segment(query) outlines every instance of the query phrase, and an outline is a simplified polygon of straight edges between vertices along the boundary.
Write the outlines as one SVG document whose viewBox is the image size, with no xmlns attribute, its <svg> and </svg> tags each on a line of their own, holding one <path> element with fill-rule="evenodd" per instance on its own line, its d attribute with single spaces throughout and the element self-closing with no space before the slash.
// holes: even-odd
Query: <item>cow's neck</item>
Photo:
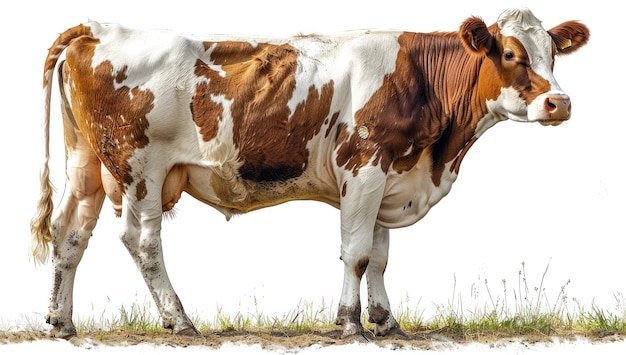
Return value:
<svg viewBox="0 0 626 355">
<path fill-rule="evenodd" d="M 456 33 L 435 33 L 433 34 L 415 34 L 406 39 L 408 47 L 419 85 L 417 94 L 423 96 L 425 102 L 421 103 L 425 108 L 421 110 L 419 119 L 428 122 L 438 129 L 437 135 L 429 137 L 433 141 L 430 145 L 433 159 L 433 183 L 438 186 L 445 166 L 450 163 L 449 169 L 457 173 L 462 159 L 481 132 L 477 132 L 479 127 L 486 129 L 480 121 L 488 115 L 486 102 L 478 97 L 477 82 L 482 58 L 470 54 L 466 51 Z"/>
</svg>

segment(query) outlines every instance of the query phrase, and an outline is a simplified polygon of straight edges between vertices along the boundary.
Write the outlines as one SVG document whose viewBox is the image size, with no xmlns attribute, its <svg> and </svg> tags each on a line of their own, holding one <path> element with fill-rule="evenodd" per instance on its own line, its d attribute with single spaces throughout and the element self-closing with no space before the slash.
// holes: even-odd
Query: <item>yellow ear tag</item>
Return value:
<svg viewBox="0 0 626 355">
<path fill-rule="evenodd" d="M 561 45 L 559 49 L 562 50 L 571 47 L 572 43 L 571 39 L 567 39 L 565 40 L 564 40 L 562 45 Z"/>
</svg>

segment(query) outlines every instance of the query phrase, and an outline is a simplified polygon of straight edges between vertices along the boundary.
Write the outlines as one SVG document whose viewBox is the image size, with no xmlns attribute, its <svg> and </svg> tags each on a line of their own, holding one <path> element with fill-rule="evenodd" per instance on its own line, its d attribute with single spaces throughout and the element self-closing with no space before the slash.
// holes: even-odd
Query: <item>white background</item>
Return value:
<svg viewBox="0 0 626 355">
<path fill-rule="evenodd" d="M 438 306 L 462 299 L 464 309 L 487 304 L 486 280 L 494 300 L 504 298 L 502 279 L 507 281 L 507 301 L 512 304 L 523 261 L 532 297 L 548 264 L 549 268 L 543 283 L 549 305 L 554 305 L 564 284 L 570 310 L 595 304 L 610 311 L 624 312 L 622 292 L 626 292 L 624 246 L 624 135 L 623 46 L 619 25 L 624 22 L 616 3 L 556 1 L 361 1 L 148 1 L 138 5 L 132 1 L 24 1 L 0 4 L 0 25 L 2 34 L 0 120 L 2 208 L 0 241 L 0 329 L 39 325 L 47 311 L 52 279 L 51 264 L 37 268 L 29 260 L 30 224 L 39 194 L 39 173 L 42 156 L 42 73 L 47 49 L 61 31 L 90 19 L 143 28 L 170 28 L 182 33 L 221 33 L 288 36 L 300 33 L 327 32 L 366 28 L 388 28 L 415 31 L 455 30 L 467 16 L 478 15 L 491 25 L 506 7 L 529 6 L 547 29 L 569 19 L 581 20 L 592 29 L 591 42 L 577 53 L 556 59 L 555 75 L 561 86 L 573 99 L 572 120 L 557 128 L 511 122 L 497 124 L 475 144 L 463 162 L 458 179 L 448 196 L 416 225 L 392 232 L 390 258 L 386 274 L 388 292 L 394 310 L 403 302 L 407 307 L 423 311 L 427 321 Z M 337 306 L 342 280 L 338 211 L 321 203 L 295 202 L 233 218 L 228 224 L 220 213 L 185 196 L 177 206 L 177 218 L 164 222 L 162 234 L 167 270 L 188 313 L 212 321 L 218 307 L 225 313 L 262 314 L 281 317 L 304 301 Z M 75 318 L 99 318 L 102 312 L 116 314 L 120 305 L 152 303 L 143 280 L 117 236 L 119 220 L 115 219 L 108 201 L 77 273 L 75 293 Z M 53 181 L 60 194 L 64 188 L 63 147 L 60 118 L 55 100 L 52 124 Z"/>
</svg>

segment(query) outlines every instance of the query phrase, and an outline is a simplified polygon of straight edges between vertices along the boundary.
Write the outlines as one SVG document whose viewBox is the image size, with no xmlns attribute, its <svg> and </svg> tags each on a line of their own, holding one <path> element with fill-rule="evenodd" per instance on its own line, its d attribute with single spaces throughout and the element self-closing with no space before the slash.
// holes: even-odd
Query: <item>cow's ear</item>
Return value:
<svg viewBox="0 0 626 355">
<path fill-rule="evenodd" d="M 483 20 L 477 17 L 471 17 L 464 21 L 461 26 L 459 31 L 459 35 L 465 47 L 469 52 L 478 54 L 479 55 L 484 55 L 491 51 L 494 41 L 494 37 L 489 31 Z"/>
<path fill-rule="evenodd" d="M 588 42 L 590 35 L 589 29 L 583 24 L 577 21 L 567 21 L 549 30 L 548 31 L 554 42 L 557 48 L 557 54 L 562 55 L 571 53 L 577 50 L 583 46 Z"/>
</svg>

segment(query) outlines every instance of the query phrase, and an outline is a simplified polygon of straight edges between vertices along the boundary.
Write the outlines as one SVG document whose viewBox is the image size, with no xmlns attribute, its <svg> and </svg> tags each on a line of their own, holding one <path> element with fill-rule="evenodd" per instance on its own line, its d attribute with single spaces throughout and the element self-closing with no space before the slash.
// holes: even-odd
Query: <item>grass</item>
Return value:
<svg viewBox="0 0 626 355">
<path fill-rule="evenodd" d="M 626 309 L 624 305 L 625 298 L 621 293 L 615 294 L 616 305 L 614 313 L 592 304 L 590 310 L 586 310 L 575 298 L 571 299 L 576 306 L 570 311 L 566 290 L 569 280 L 561 287 L 555 299 L 550 300 L 543 285 L 549 268 L 548 264 L 540 280 L 539 287 L 529 288 L 524 263 L 523 264 L 518 276 L 517 288 L 512 290 L 513 300 L 508 300 L 507 280 L 502 280 L 502 295 L 494 299 L 486 279 L 484 284 L 489 300 L 483 307 L 466 310 L 460 297 L 455 299 L 456 293 L 448 304 L 438 306 L 436 317 L 426 325 L 427 329 L 444 329 L 465 339 L 475 339 L 492 336 L 497 337 L 527 335 L 549 336 L 577 334 L 582 335 L 592 335 L 601 332 L 609 332 L 626 335 Z"/>
<path fill-rule="evenodd" d="M 455 275 L 452 298 L 446 303 L 435 305 L 436 310 L 433 316 L 426 319 L 419 303 L 413 307 L 407 295 L 394 314 L 405 333 L 428 333 L 435 332 L 461 340 L 479 340 L 530 335 L 544 337 L 577 335 L 592 336 L 599 334 L 615 334 L 626 335 L 626 298 L 620 293 L 614 294 L 616 305 L 612 312 L 592 304 L 588 310 L 574 298 L 570 299 L 567 295 L 568 280 L 558 291 L 556 297 L 550 299 L 543 285 L 549 266 L 544 271 L 538 287 L 530 288 L 523 262 L 515 288 L 509 290 L 507 280 L 501 280 L 502 290 L 494 293 L 486 279 L 483 284 L 472 285 L 471 298 L 477 299 L 476 295 L 484 289 L 488 301 L 482 306 L 465 307 L 461 294 L 457 292 Z M 261 310 L 256 302 L 254 312 L 227 314 L 219 306 L 212 321 L 192 316 L 192 321 L 202 333 L 213 332 L 254 332 L 294 335 L 340 329 L 334 324 L 336 308 L 322 300 L 320 304 L 309 301 L 300 301 L 293 310 L 281 316 L 267 315 Z M 142 304 L 133 303 L 129 308 L 123 306 L 110 315 L 101 314 L 99 318 L 76 319 L 79 334 L 117 332 L 164 333 L 159 317 L 152 313 L 153 305 L 147 301 Z M 366 328 L 372 329 L 374 325 L 367 323 L 367 315 L 365 311 L 362 320 Z M 32 320 L 26 320 L 26 327 L 35 329 Z"/>
<path fill-rule="evenodd" d="M 222 309 L 218 307 L 217 314 L 212 322 L 197 322 L 200 332 L 211 331 L 265 331 L 273 333 L 278 333 L 301 334 L 313 331 L 321 331 L 335 328 L 334 321 L 335 314 L 332 305 L 327 305 L 323 299 L 319 306 L 310 301 L 301 301 L 297 304 L 295 309 L 286 313 L 281 316 L 272 316 L 264 314 L 257 306 L 254 314 L 243 314 L 239 312 L 232 317 L 222 312 Z"/>
</svg>

